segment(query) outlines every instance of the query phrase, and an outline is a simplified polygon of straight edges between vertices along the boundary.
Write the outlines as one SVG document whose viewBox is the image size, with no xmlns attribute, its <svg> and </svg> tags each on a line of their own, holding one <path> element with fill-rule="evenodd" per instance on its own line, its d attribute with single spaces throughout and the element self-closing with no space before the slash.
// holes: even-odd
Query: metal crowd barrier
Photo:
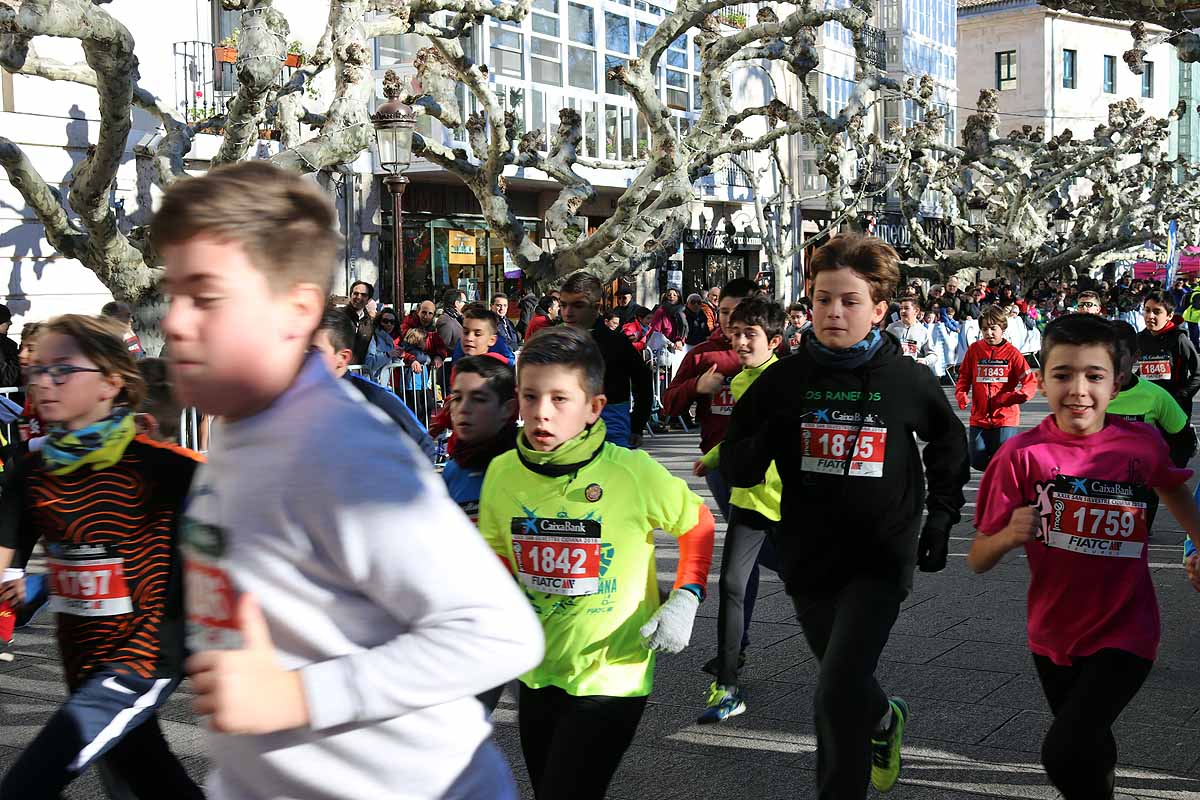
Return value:
<svg viewBox="0 0 1200 800">
<path fill-rule="evenodd" d="M 683 416 L 666 417 L 663 412 L 664 406 L 662 400 L 663 395 L 673 380 L 675 369 L 672 360 L 662 358 L 647 348 L 643 352 L 643 357 L 652 373 L 652 416 L 645 429 L 646 434 L 652 437 L 656 435 L 654 428 L 655 423 L 669 428 L 671 420 L 676 420 L 685 432 L 690 432 L 690 428 Z"/>
</svg>

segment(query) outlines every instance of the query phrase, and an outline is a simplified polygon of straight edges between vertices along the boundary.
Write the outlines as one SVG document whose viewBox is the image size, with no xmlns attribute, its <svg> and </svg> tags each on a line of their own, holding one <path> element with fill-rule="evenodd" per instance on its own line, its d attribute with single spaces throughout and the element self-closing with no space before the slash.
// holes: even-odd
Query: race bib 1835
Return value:
<svg viewBox="0 0 1200 800">
<path fill-rule="evenodd" d="M 802 470 L 809 472 L 860 477 L 883 477 L 887 431 L 885 427 L 867 426 L 860 427 L 856 424 L 803 422 L 802 427 Z M 849 458 L 849 471 L 846 463 Z"/>
<path fill-rule="evenodd" d="M 1046 526 L 1045 541 L 1048 546 L 1093 556 L 1127 558 L 1141 558 L 1148 538 L 1147 505 L 1149 490 L 1138 484 L 1082 478 L 1059 475 L 1051 488 L 1050 517 Z"/>
<path fill-rule="evenodd" d="M 519 582 L 533 591 L 568 596 L 583 596 L 595 594 L 599 591 L 601 534 L 599 521 L 556 518 L 513 518 L 511 522 L 512 547 Z"/>
<path fill-rule="evenodd" d="M 114 616 L 132 612 L 133 606 L 125 577 L 123 559 L 109 554 L 103 546 L 82 545 L 70 548 L 57 548 L 47 560 L 50 576 L 51 610 L 58 613 L 89 617 Z"/>
</svg>

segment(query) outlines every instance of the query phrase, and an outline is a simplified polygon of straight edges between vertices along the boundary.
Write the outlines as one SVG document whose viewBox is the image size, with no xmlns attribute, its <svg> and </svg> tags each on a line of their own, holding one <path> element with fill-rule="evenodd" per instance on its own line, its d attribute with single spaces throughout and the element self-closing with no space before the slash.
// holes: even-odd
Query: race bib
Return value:
<svg viewBox="0 0 1200 800">
<path fill-rule="evenodd" d="M 917 356 L 919 348 L 918 342 L 916 340 L 906 339 L 901 342 L 903 353 L 910 356 L 915 357 Z"/>
<path fill-rule="evenodd" d="M 1010 368 L 1009 362 L 997 359 L 982 359 L 977 363 L 976 382 L 991 384 L 1003 384 L 1007 382 Z"/>
<path fill-rule="evenodd" d="M 1137 366 L 1138 375 L 1143 378 L 1155 381 L 1170 381 L 1172 377 L 1172 364 L 1170 358 L 1165 356 L 1155 356 L 1138 359 Z"/>
<path fill-rule="evenodd" d="M 866 426 L 859 429 L 857 425 L 804 422 L 802 426 L 802 469 L 809 472 L 860 477 L 882 477 L 883 473 L 887 431 L 884 427 Z M 845 469 L 849 457 L 849 472 Z"/>
<path fill-rule="evenodd" d="M 1045 543 L 1051 547 L 1094 556 L 1124 558 L 1140 558 L 1148 538 L 1147 511 L 1148 490 L 1139 484 L 1097 480 L 1059 475 L 1051 488 L 1050 519 L 1046 522 Z"/>
<path fill-rule="evenodd" d="M 185 559 L 184 568 L 187 632 L 188 647 L 196 652 L 217 649 L 241 649 L 242 638 L 237 618 L 237 592 L 221 558 L 225 550 L 225 534 L 217 527 L 185 519 L 182 527 Z"/>
<path fill-rule="evenodd" d="M 510 524 L 513 552 L 519 582 L 533 591 L 566 596 L 585 596 L 599 592 L 601 526 L 598 521 L 554 518 L 514 518 Z"/>
<path fill-rule="evenodd" d="M 731 416 L 735 403 L 731 388 L 732 376 L 726 376 L 723 385 L 712 397 L 710 405 L 710 412 L 715 415 L 727 416 Z"/>
<path fill-rule="evenodd" d="M 116 616 L 133 612 L 133 607 L 124 572 L 123 558 L 111 556 L 105 547 L 98 545 L 85 545 L 67 548 L 56 548 L 53 556 L 46 559 L 50 577 L 50 610 L 58 613 L 88 617 Z"/>
</svg>

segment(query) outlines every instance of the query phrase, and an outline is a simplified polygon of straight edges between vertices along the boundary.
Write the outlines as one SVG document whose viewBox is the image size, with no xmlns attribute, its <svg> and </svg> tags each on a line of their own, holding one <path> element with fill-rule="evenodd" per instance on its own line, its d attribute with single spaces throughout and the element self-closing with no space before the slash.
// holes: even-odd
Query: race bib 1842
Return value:
<svg viewBox="0 0 1200 800">
<path fill-rule="evenodd" d="M 980 359 L 977 364 L 976 381 L 980 383 L 1003 384 L 1007 382 L 1009 373 L 1009 362 L 1001 359 Z"/>
<path fill-rule="evenodd" d="M 89 617 L 114 616 L 132 612 L 133 606 L 125 577 L 123 559 L 110 555 L 105 547 L 85 545 L 67 549 L 58 549 L 47 560 L 50 576 L 51 610 L 58 613 Z"/>
<path fill-rule="evenodd" d="M 886 427 L 864 426 L 859 428 L 857 424 L 804 422 L 802 426 L 802 469 L 807 472 L 862 477 L 883 477 L 887 432 Z M 847 472 L 847 458 L 850 466 Z"/>
<path fill-rule="evenodd" d="M 537 592 L 569 596 L 583 596 L 595 594 L 599 591 L 601 528 L 599 521 L 556 518 L 513 518 L 511 522 L 512 547 L 518 578 L 521 584 Z"/>
<path fill-rule="evenodd" d="M 1148 537 L 1147 512 L 1148 489 L 1138 484 L 1098 480 L 1061 475 L 1056 478 L 1051 490 L 1051 515 L 1046 528 L 1046 544 L 1051 547 L 1099 557 L 1138 558 L 1142 556 Z"/>
<path fill-rule="evenodd" d="M 1172 377 L 1172 368 L 1171 359 L 1165 355 L 1140 358 L 1137 363 L 1138 376 L 1149 380 L 1162 381 L 1170 381 Z"/>
</svg>

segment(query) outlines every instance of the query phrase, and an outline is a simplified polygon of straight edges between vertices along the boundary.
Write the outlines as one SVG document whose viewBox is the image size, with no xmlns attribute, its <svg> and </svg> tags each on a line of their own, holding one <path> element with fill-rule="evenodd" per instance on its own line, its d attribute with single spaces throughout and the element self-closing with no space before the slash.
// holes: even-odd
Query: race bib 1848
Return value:
<svg viewBox="0 0 1200 800">
<path fill-rule="evenodd" d="M 1172 377 L 1172 368 L 1171 359 L 1166 356 L 1155 356 L 1138 359 L 1137 368 L 1139 376 L 1149 380 L 1162 381 L 1170 381 Z"/>
<path fill-rule="evenodd" d="M 1009 362 L 1001 359 L 981 359 L 977 364 L 976 381 L 980 383 L 1003 384 L 1007 382 L 1009 373 Z"/>
<path fill-rule="evenodd" d="M 58 549 L 47 560 L 50 576 L 51 610 L 58 613 L 89 617 L 114 616 L 132 612 L 133 606 L 125 577 L 123 559 L 110 555 L 104 546 L 85 546 Z"/>
<path fill-rule="evenodd" d="M 537 592 L 569 596 L 583 596 L 595 594 L 599 591 L 601 528 L 599 521 L 555 518 L 513 518 L 511 522 L 511 537 L 518 578 L 521 584 Z"/>
<path fill-rule="evenodd" d="M 804 422 L 802 426 L 802 469 L 807 472 L 862 477 L 883 477 L 883 472 L 887 433 L 886 427 L 864 426 L 860 429 L 857 424 Z M 847 473 L 847 459 L 850 467 Z"/>
<path fill-rule="evenodd" d="M 1051 547 L 1094 556 L 1126 558 L 1140 558 L 1148 538 L 1147 513 L 1148 489 L 1138 484 L 1098 480 L 1059 475 L 1051 488 L 1051 514 L 1046 527 L 1046 544 Z"/>
</svg>

